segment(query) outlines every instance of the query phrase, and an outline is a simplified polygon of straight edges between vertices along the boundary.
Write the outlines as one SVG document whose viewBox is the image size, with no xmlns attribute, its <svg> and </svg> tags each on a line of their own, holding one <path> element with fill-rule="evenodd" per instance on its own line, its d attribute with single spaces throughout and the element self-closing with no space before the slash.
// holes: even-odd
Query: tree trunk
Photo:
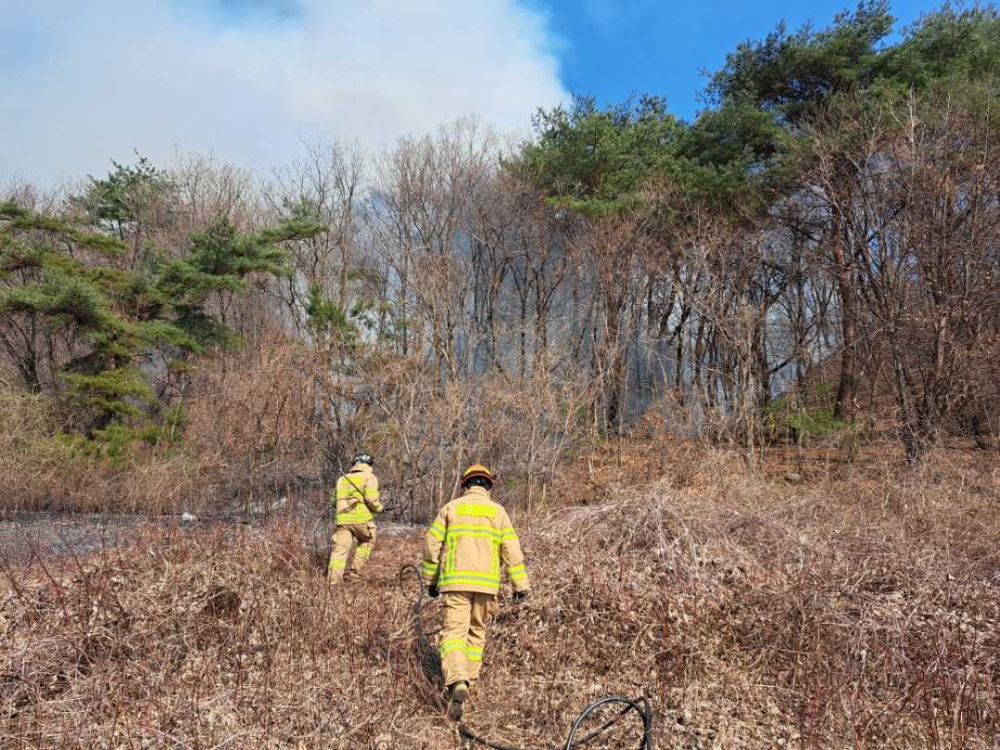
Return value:
<svg viewBox="0 0 1000 750">
<path fill-rule="evenodd" d="M 834 213 L 834 236 L 833 253 L 841 311 L 841 364 L 838 390 L 834 410 L 834 417 L 839 420 L 850 421 L 855 418 L 857 390 L 856 370 L 857 366 L 857 322 L 858 306 L 857 293 L 852 282 L 851 269 L 846 255 L 841 228 L 841 220 L 839 212 Z"/>
</svg>

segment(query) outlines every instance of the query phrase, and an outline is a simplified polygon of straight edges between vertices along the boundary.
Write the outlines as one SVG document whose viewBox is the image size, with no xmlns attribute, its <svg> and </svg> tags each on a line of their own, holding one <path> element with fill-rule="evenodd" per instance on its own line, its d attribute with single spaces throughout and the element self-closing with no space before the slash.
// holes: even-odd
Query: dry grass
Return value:
<svg viewBox="0 0 1000 750">
<path fill-rule="evenodd" d="M 589 443 L 593 432 L 584 407 L 593 397 L 587 385 L 546 375 L 518 382 L 497 374 L 441 388 L 436 384 L 437 370 L 414 359 L 371 357 L 371 370 L 338 384 L 338 420 L 329 419 L 330 395 L 320 392 L 315 354 L 278 336 L 255 345 L 217 352 L 176 378 L 168 374 L 156 386 L 164 392 L 163 404 L 182 411 L 184 418 L 158 432 L 159 441 L 136 439 L 122 447 L 61 433 L 65 418 L 55 396 L 28 397 L 0 383 L 0 473 L 13 479 L 0 511 L 33 510 L 160 514 L 229 512 L 266 507 L 280 498 L 328 488 L 360 448 L 377 457 L 379 478 L 411 519 L 426 520 L 455 488 L 462 470 L 472 460 L 484 461 L 504 476 L 510 504 L 529 505 L 553 488 L 552 476 L 567 454 Z"/>
<path fill-rule="evenodd" d="M 319 475 L 322 461 L 316 435 L 319 423 L 311 418 L 314 404 L 308 365 L 299 347 L 276 340 L 265 346 L 228 350 L 204 361 L 190 375 L 196 385 L 174 395 L 172 403 L 183 410 L 184 418 L 175 435 L 164 427 L 161 440 L 153 444 L 138 438 L 114 452 L 110 443 L 83 444 L 80 437 L 60 433 L 65 416 L 53 396 L 28 396 L 0 386 L 0 475 L 10 478 L 0 511 L 60 510 L 82 512 L 171 514 L 241 509 L 265 505 Z"/>
<path fill-rule="evenodd" d="M 570 722 L 590 699 L 606 694 L 649 695 L 657 712 L 656 732 L 662 746 L 715 747 L 993 748 L 1000 739 L 1000 530 L 998 469 L 945 458 L 918 474 L 884 470 L 799 486 L 748 476 L 724 453 L 702 453 L 645 490 L 608 489 L 600 503 L 516 518 L 536 590 L 522 608 L 503 602 L 492 629 L 483 681 L 470 705 L 469 725 L 486 735 L 531 748 L 563 741 Z M 246 747 L 439 748 L 460 746 L 422 672 L 406 597 L 397 589 L 397 570 L 419 556 L 420 530 L 382 536 L 364 583 L 330 592 L 306 524 L 289 521 L 258 529 L 147 530 L 130 549 L 109 549 L 86 560 L 64 559 L 23 571 L 7 567 L 0 639 L 0 730 L 6 747 Z M 438 605 L 430 604 L 423 620 L 428 633 L 436 629 Z M 622 738 L 631 725 L 605 747 L 633 746 Z"/>
</svg>

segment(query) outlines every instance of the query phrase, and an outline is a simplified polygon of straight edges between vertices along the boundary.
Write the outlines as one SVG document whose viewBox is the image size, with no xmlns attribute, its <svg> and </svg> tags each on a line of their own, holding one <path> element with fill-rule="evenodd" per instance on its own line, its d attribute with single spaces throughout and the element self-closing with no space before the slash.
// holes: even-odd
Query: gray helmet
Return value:
<svg viewBox="0 0 1000 750">
<path fill-rule="evenodd" d="M 362 452 L 355 455 L 353 459 L 353 464 L 363 463 L 373 467 L 374 461 L 370 454 Z"/>
</svg>

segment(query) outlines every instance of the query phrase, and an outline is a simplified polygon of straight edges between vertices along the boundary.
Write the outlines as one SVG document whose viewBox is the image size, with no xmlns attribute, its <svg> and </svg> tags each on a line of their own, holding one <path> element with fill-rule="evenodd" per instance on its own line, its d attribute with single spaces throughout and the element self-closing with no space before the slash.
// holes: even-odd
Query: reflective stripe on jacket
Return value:
<svg viewBox="0 0 1000 750">
<path fill-rule="evenodd" d="M 425 582 L 429 585 L 436 581 L 441 592 L 457 591 L 496 594 L 500 587 L 501 564 L 505 566 L 515 591 L 527 591 L 530 587 L 518 537 L 504 508 L 490 499 L 489 493 L 484 488 L 470 487 L 466 494 L 444 505 L 426 534 L 424 557 L 421 570 Z"/>
<path fill-rule="evenodd" d="M 359 463 L 354 465 L 348 473 L 338 479 L 334 496 L 330 499 L 335 505 L 337 525 L 363 524 L 373 520 L 373 514 L 382 512 L 383 507 L 379 500 L 378 480 L 368 465 Z"/>
</svg>

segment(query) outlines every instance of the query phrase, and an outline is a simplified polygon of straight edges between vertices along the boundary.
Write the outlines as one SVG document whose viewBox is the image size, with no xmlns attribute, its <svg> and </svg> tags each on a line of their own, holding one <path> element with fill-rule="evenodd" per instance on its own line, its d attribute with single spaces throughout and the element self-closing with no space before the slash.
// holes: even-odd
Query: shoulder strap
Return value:
<svg viewBox="0 0 1000 750">
<path fill-rule="evenodd" d="M 343 476 L 344 480 L 345 479 L 360 493 L 362 497 L 356 500 L 352 505 L 352 507 L 356 507 L 359 502 L 363 502 L 366 495 L 365 489 L 357 485 L 350 477 L 346 472 Z"/>
</svg>

